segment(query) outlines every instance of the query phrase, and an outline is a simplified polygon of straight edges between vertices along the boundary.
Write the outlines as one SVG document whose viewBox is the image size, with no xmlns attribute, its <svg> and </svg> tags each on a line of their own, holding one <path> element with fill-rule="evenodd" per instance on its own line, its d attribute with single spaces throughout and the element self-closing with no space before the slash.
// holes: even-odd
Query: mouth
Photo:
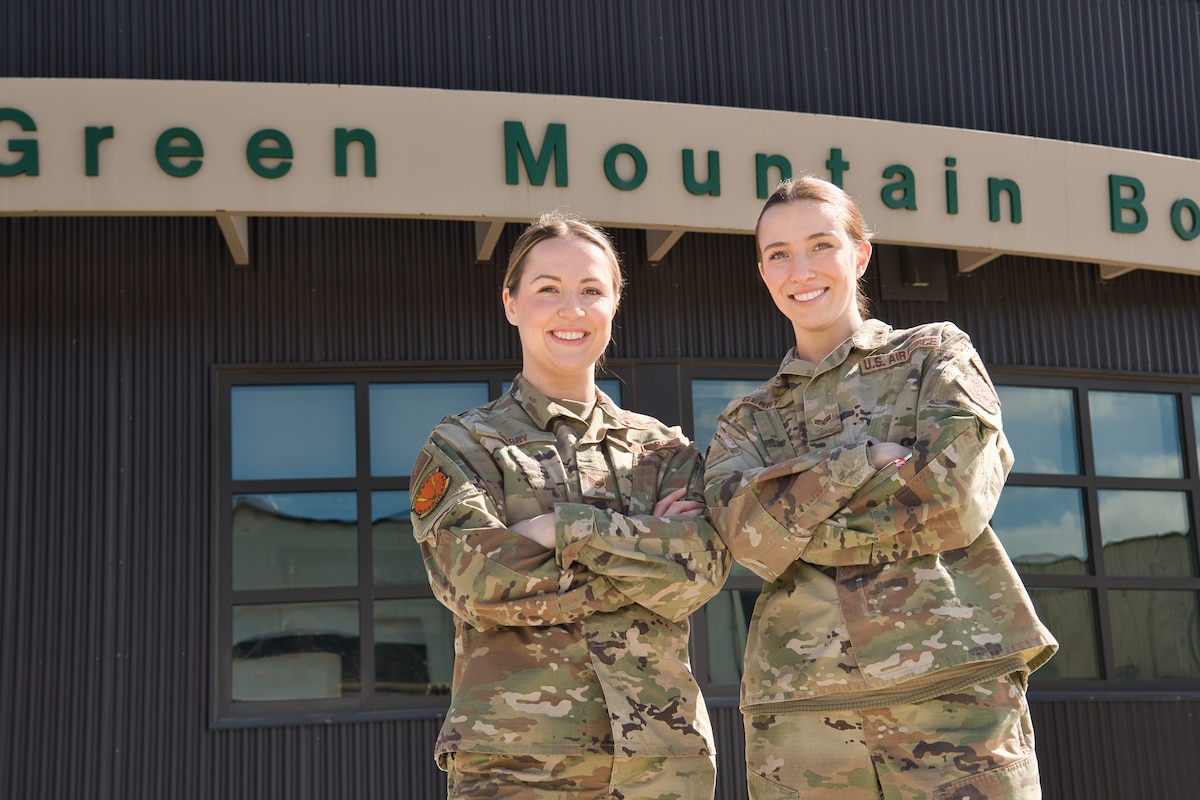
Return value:
<svg viewBox="0 0 1200 800">
<path fill-rule="evenodd" d="M 823 295 L 828 290 L 825 288 L 819 288 L 793 294 L 789 295 L 789 297 L 792 301 L 803 303 L 817 298 Z"/>
<path fill-rule="evenodd" d="M 549 333 L 555 340 L 565 341 L 576 341 L 584 339 L 588 334 L 582 331 L 554 330 Z"/>
</svg>

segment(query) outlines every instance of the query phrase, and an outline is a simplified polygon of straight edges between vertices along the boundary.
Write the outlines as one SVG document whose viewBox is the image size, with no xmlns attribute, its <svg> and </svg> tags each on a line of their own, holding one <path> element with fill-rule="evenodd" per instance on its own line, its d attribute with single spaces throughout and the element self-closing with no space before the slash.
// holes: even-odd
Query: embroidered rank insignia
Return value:
<svg viewBox="0 0 1200 800">
<path fill-rule="evenodd" d="M 411 504 L 412 510 L 419 518 L 423 518 L 433 510 L 444 496 L 449 487 L 450 482 L 448 476 L 439 468 L 433 471 L 425 480 L 412 498 Z"/>
</svg>

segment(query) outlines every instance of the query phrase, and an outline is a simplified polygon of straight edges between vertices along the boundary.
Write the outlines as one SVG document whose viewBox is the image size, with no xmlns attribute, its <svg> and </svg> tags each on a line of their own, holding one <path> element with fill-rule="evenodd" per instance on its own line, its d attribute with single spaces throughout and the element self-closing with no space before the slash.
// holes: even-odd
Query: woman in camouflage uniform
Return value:
<svg viewBox="0 0 1200 800">
<path fill-rule="evenodd" d="M 1040 790 L 1025 692 L 1026 675 L 1048 659 L 1057 645 L 1037 618 L 1020 578 L 988 524 L 1012 461 L 994 388 L 967 335 L 947 321 L 899 331 L 867 316 L 858 284 L 872 254 L 868 233 L 855 202 L 837 186 L 811 176 L 788 180 L 766 201 L 756 229 L 760 275 L 777 306 L 793 325 L 796 343 L 773 379 L 723 411 L 706 461 L 705 492 L 713 522 L 736 558 L 766 581 L 749 626 L 741 695 L 747 743 L 748 782 L 751 798 L 1037 798 Z"/>
<path fill-rule="evenodd" d="M 502 296 L 507 319 L 520 330 L 524 364 L 509 393 L 489 405 L 443 420 L 433 431 L 414 468 L 413 524 L 434 593 L 456 616 L 456 656 L 451 705 L 436 745 L 437 763 L 449 772 L 449 794 L 456 798 L 704 798 L 714 795 L 715 763 L 710 721 L 688 659 L 688 616 L 721 588 L 731 560 L 707 518 L 698 491 L 687 497 L 702 469 L 697 448 L 676 428 L 620 408 L 594 385 L 595 365 L 608 344 L 622 286 L 619 262 L 607 236 L 582 220 L 554 214 L 541 217 L 520 236 L 510 258 Z"/>
</svg>

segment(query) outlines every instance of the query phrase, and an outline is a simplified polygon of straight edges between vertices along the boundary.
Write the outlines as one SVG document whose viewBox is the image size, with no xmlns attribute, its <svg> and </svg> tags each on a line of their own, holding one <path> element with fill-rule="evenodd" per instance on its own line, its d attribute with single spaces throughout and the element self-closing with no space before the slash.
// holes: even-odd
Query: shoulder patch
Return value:
<svg viewBox="0 0 1200 800">
<path fill-rule="evenodd" d="M 935 349 L 941 345 L 941 335 L 930 335 L 915 339 L 904 347 L 882 354 L 874 354 L 865 356 L 860 363 L 860 370 L 864 375 L 899 364 L 909 362 L 917 349 Z"/>
<path fill-rule="evenodd" d="M 450 480 L 444 471 L 439 467 L 428 475 L 412 498 L 411 505 L 412 511 L 421 519 L 434 510 L 449 488 Z"/>
</svg>

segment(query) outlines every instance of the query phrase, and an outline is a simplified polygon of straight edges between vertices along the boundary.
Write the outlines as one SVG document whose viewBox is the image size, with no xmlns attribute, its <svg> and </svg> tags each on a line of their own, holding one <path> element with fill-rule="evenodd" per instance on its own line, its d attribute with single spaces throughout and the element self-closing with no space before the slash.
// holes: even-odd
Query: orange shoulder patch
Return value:
<svg viewBox="0 0 1200 800">
<path fill-rule="evenodd" d="M 413 496 L 411 503 L 412 510 L 419 518 L 423 518 L 434 509 L 448 490 L 450 482 L 448 476 L 439 468 L 433 471 L 425 480 Z"/>
</svg>

